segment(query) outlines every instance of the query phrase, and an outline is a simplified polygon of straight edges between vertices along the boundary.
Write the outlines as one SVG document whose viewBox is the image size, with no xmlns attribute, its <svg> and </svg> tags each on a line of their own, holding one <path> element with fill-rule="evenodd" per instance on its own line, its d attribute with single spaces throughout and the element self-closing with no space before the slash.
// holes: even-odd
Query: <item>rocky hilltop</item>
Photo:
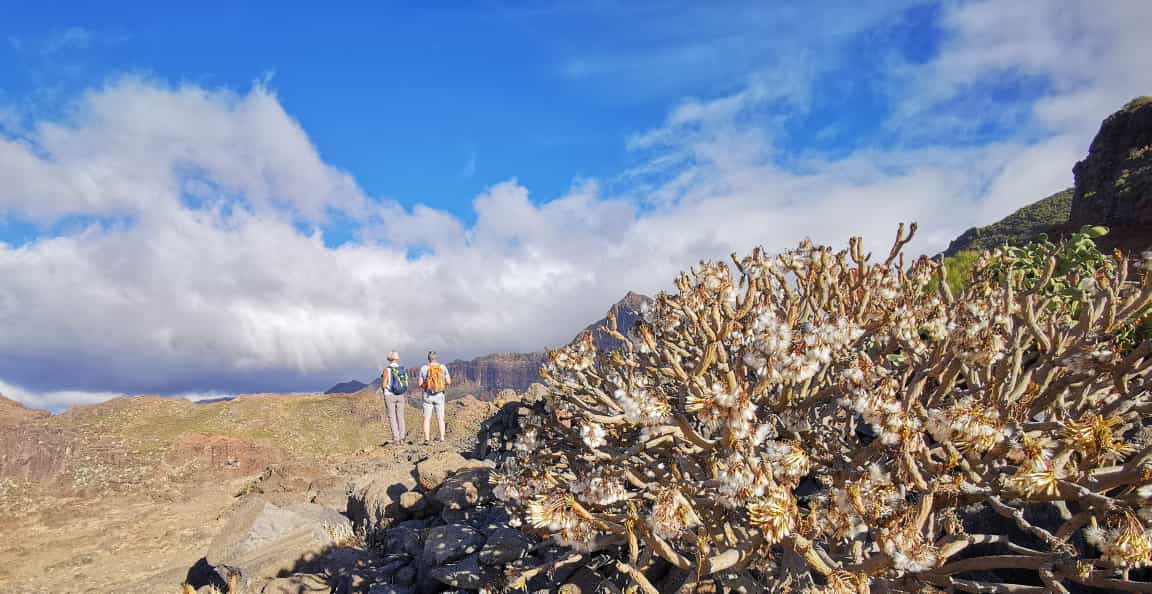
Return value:
<svg viewBox="0 0 1152 594">
<path fill-rule="evenodd" d="M 966 249 L 989 249 L 1003 244 L 1018 245 L 1035 239 L 1043 233 L 1055 240 L 1088 225 L 1104 225 L 1111 231 L 1097 242 L 1105 249 L 1119 248 L 1131 253 L 1138 253 L 1152 246 L 1152 97 L 1141 97 L 1131 101 L 1121 109 L 1104 120 L 1089 148 L 1088 155 L 1073 167 L 1075 186 L 1022 208 L 999 222 L 983 227 L 969 229 L 950 244 L 942 255 L 949 256 Z"/>
<path fill-rule="evenodd" d="M 1090 146 L 1088 156 L 1073 167 L 1075 179 L 1075 193 L 1072 203 L 1069 225 L 1076 229 L 1083 225 L 1098 224 L 1108 226 L 1114 232 L 1109 235 L 1112 244 L 1131 250 L 1148 248 L 1152 241 L 1152 97 L 1141 97 L 1131 101 L 1123 108 L 1105 119 Z"/>
<path fill-rule="evenodd" d="M 643 310 L 653 304 L 654 300 L 645 295 L 629 291 L 624 298 L 613 306 L 609 313 L 615 313 L 617 330 L 629 337 L 633 329 L 642 316 Z M 606 328 L 609 319 L 605 317 L 590 325 L 579 334 L 575 340 L 579 340 L 586 336 L 590 335 L 598 351 L 603 352 L 609 352 L 621 347 L 620 341 L 609 334 Z"/>
<path fill-rule="evenodd" d="M 41 418 L 49 416 L 49 412 L 29 408 L 16 401 L 7 398 L 0 394 L 0 426 L 16 424 L 32 419 Z"/>
<path fill-rule="evenodd" d="M 446 363 L 455 382 L 467 386 L 466 392 L 490 395 L 502 390 L 526 391 L 530 385 L 539 381 L 539 369 L 545 359 L 545 353 L 504 353 L 484 355 L 470 360 L 457 360 Z M 628 332 L 639 318 L 643 307 L 652 302 L 652 298 L 630 291 L 610 309 L 617 312 L 617 325 L 621 332 Z M 591 324 L 579 333 L 574 341 L 590 334 L 599 350 L 606 352 L 619 347 L 618 341 L 603 331 L 607 316 Z M 326 393 L 351 393 L 378 387 L 380 382 L 379 377 L 368 383 L 352 380 L 339 383 L 328 389 Z M 416 377 L 419 367 L 408 368 L 409 377 Z"/>
</svg>

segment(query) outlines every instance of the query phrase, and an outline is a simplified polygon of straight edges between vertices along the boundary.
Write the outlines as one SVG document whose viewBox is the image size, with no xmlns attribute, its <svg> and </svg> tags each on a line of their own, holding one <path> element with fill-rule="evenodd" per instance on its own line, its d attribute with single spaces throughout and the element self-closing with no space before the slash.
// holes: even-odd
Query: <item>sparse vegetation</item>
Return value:
<svg viewBox="0 0 1152 594">
<path fill-rule="evenodd" d="M 911 236 L 902 230 L 884 262 L 868 262 L 858 238 L 843 252 L 809 244 L 772 258 L 759 251 L 735 261 L 737 275 L 724 263 L 705 263 L 676 279 L 677 294 L 661 296 L 638 325 L 635 341 L 610 327 L 625 348 L 602 354 L 588 341 L 552 352 L 545 371 L 550 390 L 536 414 L 524 419 L 516 456 L 494 478 L 497 494 L 521 510 L 530 525 L 583 554 L 607 550 L 619 571 L 646 593 L 657 589 L 648 579 L 658 557 L 683 572 L 682 593 L 704 585 L 754 583 L 770 591 L 866 592 L 871 591 L 1066 592 L 1070 586 L 1146 592 L 1151 586 L 1131 570 L 1152 564 L 1152 402 L 1148 391 L 1152 341 L 1118 345 L 1116 335 L 1137 322 L 1152 302 L 1151 257 L 1132 270 L 1121 257 L 1094 252 L 1090 230 L 1066 244 L 1041 243 L 977 257 L 969 286 L 954 292 L 935 261 L 924 258 L 906 266 L 900 251 Z"/>
<path fill-rule="evenodd" d="M 1069 188 L 1019 209 L 1003 219 L 991 225 L 970 229 L 950 245 L 945 255 L 954 256 L 963 251 L 990 250 L 1005 246 L 1018 246 L 1035 240 L 1052 231 L 1054 227 L 1067 223 L 1070 217 L 1073 194 L 1073 189 Z"/>
</svg>

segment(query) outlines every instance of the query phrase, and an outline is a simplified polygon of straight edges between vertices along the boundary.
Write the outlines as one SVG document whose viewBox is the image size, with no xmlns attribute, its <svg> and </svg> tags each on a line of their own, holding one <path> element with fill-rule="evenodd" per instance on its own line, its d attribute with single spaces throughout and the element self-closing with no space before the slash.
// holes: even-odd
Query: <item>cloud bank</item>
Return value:
<svg viewBox="0 0 1152 594">
<path fill-rule="evenodd" d="M 0 243 L 0 385 L 0 392 L 33 405 L 57 408 L 123 393 L 196 394 L 321 389 L 344 378 L 365 376 L 391 348 L 414 356 L 430 347 L 457 357 L 560 345 L 629 290 L 652 292 L 669 287 L 674 273 L 703 258 L 723 258 L 758 245 L 781 250 L 806 237 L 838 245 L 859 234 L 876 250 L 885 249 L 899 221 L 918 221 L 922 232 L 912 251 L 934 253 L 965 228 L 990 221 L 1071 184 L 1070 166 L 1083 155 L 1100 119 L 1134 96 L 1152 90 L 1152 71 L 1141 66 L 1152 45 L 1140 29 L 1152 12 L 1145 2 L 1033 2 L 948 4 L 940 10 L 941 48 L 930 61 L 916 63 L 893 58 L 875 84 L 893 106 L 883 125 L 886 140 L 839 155 L 783 148 L 779 135 L 790 115 L 804 111 L 823 66 L 806 64 L 802 73 L 748 72 L 743 87 L 725 95 L 687 98 L 671 108 L 662 126 L 625 138 L 638 163 L 613 181 L 578 179 L 563 196 L 539 197 L 512 178 L 474 197 L 469 223 L 437 208 L 366 195 L 350 172 L 331 166 L 270 89 L 260 85 L 241 91 L 123 76 L 78 97 L 64 116 L 16 125 L 0 117 L 0 217 L 39 230 L 30 242 Z M 334 245 L 324 234 L 337 219 L 355 229 L 354 239 Z M 983 139 L 974 129 L 1003 123 L 1001 111 L 1014 117 L 1009 133 Z M 1001 106 L 1003 84 L 1024 79 L 1035 86 Z"/>
</svg>

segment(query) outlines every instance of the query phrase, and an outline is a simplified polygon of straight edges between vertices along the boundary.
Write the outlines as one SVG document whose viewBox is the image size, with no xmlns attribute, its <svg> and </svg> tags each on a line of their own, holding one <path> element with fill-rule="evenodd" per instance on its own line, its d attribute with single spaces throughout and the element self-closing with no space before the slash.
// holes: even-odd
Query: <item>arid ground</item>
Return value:
<svg viewBox="0 0 1152 594">
<path fill-rule="evenodd" d="M 492 405 L 468 397 L 448 403 L 449 442 L 421 444 L 419 410 L 409 407 L 408 426 L 414 444 L 392 444 L 379 398 L 366 391 L 348 395 L 253 395 L 226 402 L 197 404 L 181 399 L 143 397 L 118 399 L 52 416 L 32 412 L 6 400 L 0 408 L 0 551 L 0 593 L 149 593 L 178 592 L 190 569 L 200 560 L 239 495 L 259 491 L 267 500 L 285 504 L 312 501 L 343 510 L 348 482 L 368 473 L 410 475 L 414 462 L 437 450 L 467 450 L 480 422 L 492 411 Z"/>
</svg>

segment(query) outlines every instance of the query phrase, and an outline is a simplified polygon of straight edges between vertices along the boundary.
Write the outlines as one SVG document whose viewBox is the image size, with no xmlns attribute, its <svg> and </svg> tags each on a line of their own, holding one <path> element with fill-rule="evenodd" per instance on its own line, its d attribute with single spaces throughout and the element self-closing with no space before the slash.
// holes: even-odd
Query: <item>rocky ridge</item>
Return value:
<svg viewBox="0 0 1152 594">
<path fill-rule="evenodd" d="M 1106 250 L 1119 248 L 1131 254 L 1138 254 L 1152 247 L 1152 97 L 1138 97 L 1105 119 L 1090 145 L 1087 156 L 1073 167 L 1074 187 L 1025 206 L 1002 220 L 987 226 L 969 229 L 954 240 L 943 253 L 946 257 L 967 249 L 990 249 L 1002 244 L 1019 245 L 1045 234 L 1051 239 L 1059 239 L 1087 225 L 1102 225 L 1110 228 L 1110 233 L 1096 242 Z"/>
</svg>

